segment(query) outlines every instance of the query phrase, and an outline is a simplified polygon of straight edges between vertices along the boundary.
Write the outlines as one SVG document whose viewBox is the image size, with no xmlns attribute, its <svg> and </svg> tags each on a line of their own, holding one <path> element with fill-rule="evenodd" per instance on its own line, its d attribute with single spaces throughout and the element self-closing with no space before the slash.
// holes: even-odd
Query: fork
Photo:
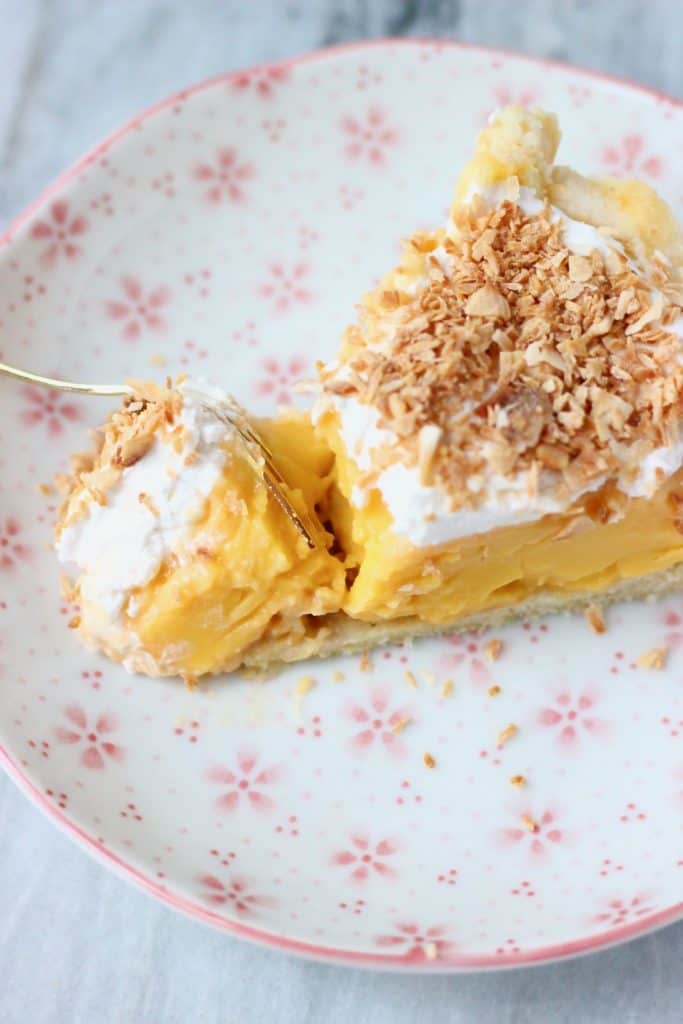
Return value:
<svg viewBox="0 0 683 1024">
<path fill-rule="evenodd" d="M 247 458 L 253 470 L 263 481 L 273 497 L 312 550 L 317 546 L 311 531 L 305 524 L 284 493 L 282 488 L 288 485 L 276 465 L 271 450 L 245 417 L 238 420 L 227 405 L 221 405 L 204 400 L 203 404 L 213 415 L 236 430 L 242 440 Z M 100 384 L 80 383 L 47 377 L 0 362 L 0 374 L 28 383 L 66 392 L 99 397 L 134 396 L 134 388 L 126 384 Z"/>
</svg>

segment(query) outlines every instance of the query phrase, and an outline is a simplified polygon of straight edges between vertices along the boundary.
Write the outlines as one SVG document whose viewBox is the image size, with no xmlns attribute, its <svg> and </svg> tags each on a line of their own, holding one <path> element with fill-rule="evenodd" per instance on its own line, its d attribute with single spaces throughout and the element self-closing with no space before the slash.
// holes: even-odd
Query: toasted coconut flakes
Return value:
<svg viewBox="0 0 683 1024">
<path fill-rule="evenodd" d="M 433 462 L 442 433 L 441 427 L 430 424 L 426 424 L 420 429 L 418 437 L 418 466 L 420 474 L 420 480 L 422 484 L 427 485 L 431 483 L 432 478 L 431 471 Z"/>
<path fill-rule="evenodd" d="M 509 200 L 491 211 L 475 201 L 456 213 L 457 236 L 419 235 L 410 240 L 399 278 L 402 287 L 423 274 L 428 282 L 412 292 L 400 291 L 398 306 L 391 282 L 365 300 L 359 324 L 349 329 L 341 368 L 321 369 L 323 391 L 353 396 L 378 410 L 380 427 L 393 431 L 397 442 L 374 450 L 368 485 L 378 470 L 399 458 L 446 491 L 454 510 L 465 505 L 475 507 L 487 497 L 486 478 L 490 471 L 511 479 L 526 475 L 531 493 L 549 490 L 565 501 L 597 480 L 630 468 L 662 444 L 663 424 L 677 421 L 683 397 L 683 367 L 678 358 L 680 340 L 666 329 L 680 314 L 681 291 L 668 267 L 657 259 L 637 273 L 618 249 L 581 256 L 567 251 L 560 222 L 553 222 L 547 210 L 530 217 Z M 448 274 L 434 258 L 415 264 L 416 254 L 429 254 L 439 244 L 449 255 Z M 475 491 L 468 484 L 479 476 L 485 484 Z M 647 277 L 657 282 L 654 293 Z"/>
<path fill-rule="evenodd" d="M 138 495 L 138 502 L 146 507 L 152 515 L 158 518 L 159 516 L 159 512 L 152 498 L 145 492 L 140 492 Z"/>
<path fill-rule="evenodd" d="M 345 674 L 340 671 L 334 671 L 332 675 L 332 683 L 339 683 L 345 680 Z"/>
<path fill-rule="evenodd" d="M 408 684 L 412 687 L 416 689 L 418 688 L 417 680 L 413 672 L 409 670 L 405 670 L 405 678 Z"/>
<path fill-rule="evenodd" d="M 71 617 L 68 622 L 68 629 L 76 629 L 80 626 L 81 620 L 81 616 L 77 614 Z"/>
<path fill-rule="evenodd" d="M 516 774 L 511 776 L 509 780 L 512 785 L 519 788 L 523 788 L 527 785 L 527 781 L 525 776 L 521 774 Z"/>
<path fill-rule="evenodd" d="M 298 679 L 295 689 L 295 693 L 299 696 L 303 696 L 312 690 L 316 684 L 316 681 L 312 675 L 304 675 Z"/>
<path fill-rule="evenodd" d="M 94 486 L 89 486 L 88 489 L 91 496 L 95 503 L 102 507 L 104 507 L 109 503 L 105 492 Z"/>
<path fill-rule="evenodd" d="M 488 695 L 493 697 L 499 695 L 501 691 L 501 687 L 497 684 L 488 688 Z"/>
<path fill-rule="evenodd" d="M 423 755 L 423 761 L 426 767 L 430 769 L 434 768 L 436 764 L 434 757 L 430 753 L 426 752 Z"/>
<path fill-rule="evenodd" d="M 381 297 L 381 302 L 385 309 L 390 310 L 396 309 L 400 304 L 400 296 L 398 291 L 396 289 L 382 292 Z"/>
<path fill-rule="evenodd" d="M 498 660 L 503 650 L 503 644 L 501 640 L 497 638 L 493 638 L 484 645 L 484 653 L 489 661 L 494 662 Z"/>
<path fill-rule="evenodd" d="M 128 468 L 137 462 L 147 453 L 153 442 L 153 436 L 144 434 L 135 434 L 135 435 L 123 438 L 121 442 L 116 449 L 112 461 L 114 465 L 124 468 Z"/>
<path fill-rule="evenodd" d="M 528 831 L 535 833 L 539 831 L 539 827 L 537 823 L 531 816 L 527 815 L 523 815 L 521 818 L 521 822 Z"/>
<path fill-rule="evenodd" d="M 44 483 L 37 484 L 37 489 L 39 493 L 45 496 L 53 495 L 55 493 L 55 489 L 52 485 Z"/>
<path fill-rule="evenodd" d="M 162 436 L 164 440 L 172 440 L 171 430 L 182 408 L 183 401 L 181 393 L 172 387 L 166 389 L 150 382 L 132 382 L 135 393 L 125 398 L 120 409 L 116 411 L 96 435 L 93 451 L 76 456 L 72 459 L 71 474 L 60 481 L 60 488 L 66 496 L 59 513 L 57 533 L 82 516 L 90 501 L 106 506 L 108 492 L 127 468 L 140 460 L 146 453 L 157 436 Z"/>
<path fill-rule="evenodd" d="M 453 694 L 455 685 L 453 680 L 450 679 L 443 682 L 441 689 L 441 696 L 445 698 L 449 697 Z"/>
<path fill-rule="evenodd" d="M 540 463 L 545 467 L 549 469 L 559 471 L 565 469 L 569 462 L 569 456 L 566 450 L 560 446 L 546 443 L 540 443 L 537 448 L 537 457 Z"/>
<path fill-rule="evenodd" d="M 668 655 L 668 647 L 652 648 L 637 658 L 637 665 L 642 668 L 647 669 L 662 670 L 665 666 Z"/>
<path fill-rule="evenodd" d="M 603 634 L 608 630 L 602 609 L 597 604 L 590 604 L 585 611 L 585 616 L 593 632 L 597 634 Z"/>
<path fill-rule="evenodd" d="M 664 308 L 664 298 L 662 294 L 658 293 L 654 301 L 645 310 L 637 320 L 626 328 L 625 333 L 627 337 L 635 335 L 642 331 L 649 324 L 661 319 Z"/>
<path fill-rule="evenodd" d="M 569 277 L 572 281 L 579 282 L 586 282 L 593 276 L 593 269 L 590 257 L 574 254 L 568 256 L 568 267 Z"/>
<path fill-rule="evenodd" d="M 503 295 L 492 285 L 486 284 L 473 293 L 469 298 L 465 307 L 466 315 L 479 317 L 508 319 L 510 315 L 510 307 Z"/>
<path fill-rule="evenodd" d="M 512 723 L 500 732 L 497 738 L 497 746 L 502 747 L 519 732 L 518 728 L 516 724 Z"/>
<path fill-rule="evenodd" d="M 372 665 L 370 657 L 368 652 L 364 652 L 361 656 L 359 660 L 359 667 L 360 671 L 364 672 L 368 672 L 372 670 Z"/>
</svg>

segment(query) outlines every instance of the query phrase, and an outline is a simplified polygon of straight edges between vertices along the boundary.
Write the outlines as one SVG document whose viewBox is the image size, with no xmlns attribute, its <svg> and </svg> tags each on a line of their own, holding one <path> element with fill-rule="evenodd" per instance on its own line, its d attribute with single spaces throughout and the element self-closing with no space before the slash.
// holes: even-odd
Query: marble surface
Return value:
<svg viewBox="0 0 683 1024">
<path fill-rule="evenodd" d="M 0 780 L 0 1024 L 80 1024 L 84 1022 L 247 1022 L 398 1024 L 427 1020 L 454 1022 L 654 1022 L 661 1024 L 680 1020 L 683 924 L 602 954 L 567 963 L 492 975 L 416 978 L 339 969 L 296 960 L 239 943 L 174 914 L 109 874 L 64 838 L 4 778 Z M 124 119 L 170 92 L 221 71 L 356 39 L 398 35 L 451 37 L 568 61 L 633 79 L 683 98 L 683 64 L 679 58 L 683 11 L 678 0 L 525 0 L 517 5 L 504 0 L 250 0 L 145 0 L 0 0 L 0 229 L 62 169 Z"/>
</svg>

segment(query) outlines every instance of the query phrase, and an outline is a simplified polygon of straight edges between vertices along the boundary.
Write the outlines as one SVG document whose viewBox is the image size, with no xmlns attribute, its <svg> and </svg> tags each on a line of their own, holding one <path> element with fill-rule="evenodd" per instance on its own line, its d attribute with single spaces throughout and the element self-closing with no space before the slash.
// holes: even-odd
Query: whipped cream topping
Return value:
<svg viewBox="0 0 683 1024">
<path fill-rule="evenodd" d="M 218 481 L 229 454 L 226 442 L 234 436 L 234 428 L 217 418 L 205 403 L 232 403 L 230 397 L 216 388 L 199 382 L 187 381 L 179 389 L 184 398 L 180 420 L 184 430 L 184 447 L 178 452 L 174 446 L 158 436 L 143 458 L 124 470 L 108 492 L 106 506 L 91 502 L 86 515 L 64 529 L 56 545 L 61 562 L 75 564 L 81 570 L 80 583 L 81 595 L 85 602 L 93 602 L 112 620 L 119 616 L 131 591 L 152 581 L 166 557 L 181 549 L 192 523 L 200 516 L 206 499 Z M 140 494 L 147 496 L 141 503 Z"/>
<path fill-rule="evenodd" d="M 418 547 L 427 547 L 498 528 L 536 520 L 544 515 L 563 512 L 583 494 L 599 489 L 606 481 L 606 477 L 595 478 L 569 500 L 561 501 L 538 489 L 530 488 L 526 473 L 510 479 L 490 471 L 467 483 L 473 494 L 483 495 L 476 507 L 463 507 L 454 511 L 446 494 L 441 488 L 422 484 L 418 467 L 409 467 L 398 461 L 378 473 L 370 487 L 379 490 L 393 520 L 393 530 Z M 394 445 L 398 440 L 394 432 L 378 425 L 379 417 L 376 410 L 353 397 L 326 394 L 316 405 L 313 418 L 319 418 L 326 409 L 333 408 L 338 413 L 341 436 L 347 451 L 361 471 L 371 468 L 373 450 Z M 683 445 L 681 441 L 654 450 L 642 460 L 637 475 L 617 480 L 620 489 L 630 497 L 651 496 L 664 478 L 673 475 L 683 464 Z M 578 255 L 589 255 L 595 248 L 604 254 L 612 249 L 627 257 L 622 245 L 592 225 L 572 219 L 558 208 L 550 206 L 551 220 L 561 222 L 566 248 Z M 506 182 L 490 186 L 473 186 L 462 201 L 465 205 L 477 194 L 487 205 L 495 206 L 510 198 L 529 216 L 541 213 L 547 205 L 531 188 L 520 186 L 518 195 L 510 196 Z M 357 485 L 350 497 L 355 506 L 362 507 L 368 500 L 369 488 Z M 432 253 L 447 275 L 453 259 L 442 246 Z M 683 338 L 683 316 L 667 329 Z M 412 283 L 408 292 L 415 294 L 428 283 L 426 277 Z M 642 277 L 642 271 L 629 259 L 630 267 Z M 457 233 L 455 226 L 449 221 L 447 232 Z M 339 367 L 339 376 L 343 378 L 344 368 Z"/>
<path fill-rule="evenodd" d="M 476 195 L 489 207 L 495 207 L 507 200 L 513 201 L 528 216 L 533 216 L 542 212 L 549 205 L 551 221 L 561 223 L 563 231 L 563 239 L 568 249 L 578 255 L 589 255 L 595 248 L 604 254 L 613 249 L 625 256 L 623 246 L 615 239 L 608 236 L 592 225 L 572 219 L 556 207 L 548 204 L 533 189 L 521 185 L 512 197 L 507 181 L 492 185 L 482 186 L 475 183 L 469 189 L 462 201 L 463 205 L 467 205 Z M 457 230 L 450 222 L 449 233 L 457 234 Z M 637 269 L 630 259 L 631 268 Z"/>
<path fill-rule="evenodd" d="M 544 515 L 563 511 L 567 504 L 539 492 L 531 494 L 524 475 L 512 479 L 493 473 L 488 474 L 485 479 L 472 479 L 469 484 L 473 494 L 485 490 L 485 498 L 475 507 L 463 507 L 454 511 L 443 489 L 421 483 L 419 469 L 396 462 L 377 474 L 372 486 L 379 491 L 392 517 L 394 531 L 418 547 L 436 546 L 461 537 L 534 520 Z M 372 464 L 372 451 L 396 442 L 394 433 L 378 425 L 379 416 L 374 407 L 361 403 L 352 397 L 334 396 L 333 405 L 339 417 L 341 436 L 347 452 L 361 470 L 368 470 Z M 356 507 L 362 508 L 369 500 L 369 488 L 355 486 L 350 499 Z M 319 417 L 327 406 L 327 399 L 316 407 L 314 415 Z M 592 483 L 586 491 L 599 485 Z"/>
</svg>

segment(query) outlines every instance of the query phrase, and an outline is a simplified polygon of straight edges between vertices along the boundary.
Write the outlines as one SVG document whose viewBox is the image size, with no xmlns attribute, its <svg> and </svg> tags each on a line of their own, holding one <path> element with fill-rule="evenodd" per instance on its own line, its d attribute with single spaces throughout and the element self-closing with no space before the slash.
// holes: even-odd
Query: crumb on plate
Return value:
<svg viewBox="0 0 683 1024">
<path fill-rule="evenodd" d="M 668 654 L 668 647 L 661 647 L 659 648 L 653 648 L 642 654 L 637 660 L 637 665 L 642 668 L 647 669 L 653 669 L 658 671 L 662 670 L 665 666 Z"/>
<path fill-rule="evenodd" d="M 518 733 L 518 726 L 511 722 L 507 727 L 500 732 L 497 739 L 497 744 L 500 748 L 503 746 Z"/>
<path fill-rule="evenodd" d="M 496 638 L 493 638 L 484 645 L 484 650 L 485 655 L 489 661 L 494 662 L 498 660 L 503 650 L 503 644 L 501 640 Z"/>
<path fill-rule="evenodd" d="M 301 697 L 311 691 L 316 684 L 316 681 L 312 675 L 304 675 L 299 678 L 295 688 L 295 693 Z"/>
<path fill-rule="evenodd" d="M 589 604 L 585 611 L 585 616 L 593 632 L 599 635 L 603 634 L 608 630 L 602 609 L 597 604 Z"/>
</svg>

